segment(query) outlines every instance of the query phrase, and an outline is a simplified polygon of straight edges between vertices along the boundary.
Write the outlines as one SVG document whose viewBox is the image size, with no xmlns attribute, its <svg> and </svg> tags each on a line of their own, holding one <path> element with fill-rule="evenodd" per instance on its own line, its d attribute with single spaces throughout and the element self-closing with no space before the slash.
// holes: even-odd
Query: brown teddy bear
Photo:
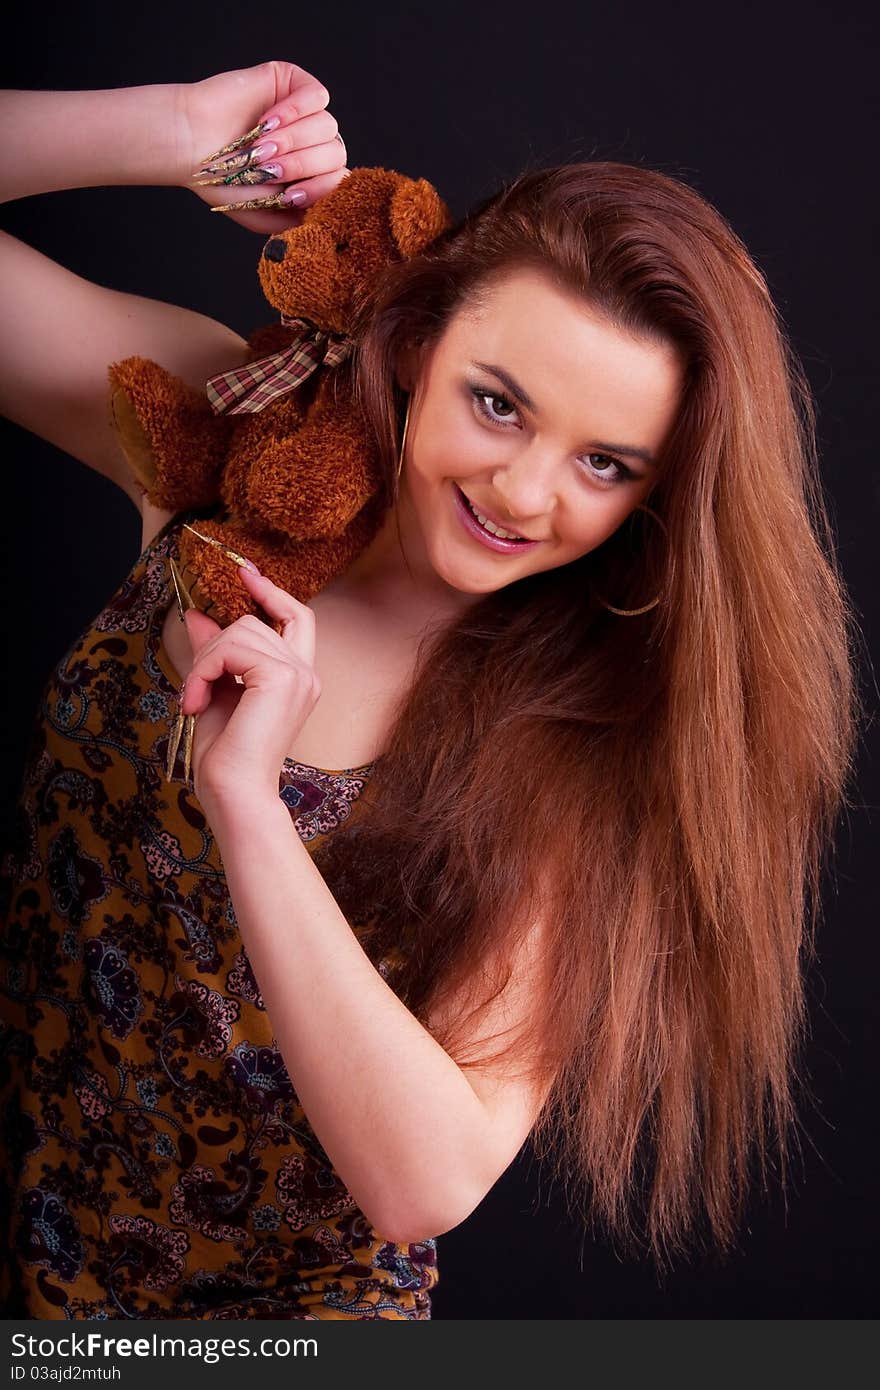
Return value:
<svg viewBox="0 0 880 1390">
<path fill-rule="evenodd" d="M 259 264 L 260 281 L 269 303 L 281 313 L 281 323 L 260 327 L 249 336 L 246 365 L 212 377 L 204 391 L 196 390 L 149 359 L 134 356 L 109 365 L 112 416 L 128 461 L 151 503 L 174 511 L 218 507 L 209 520 L 198 520 L 197 531 L 249 558 L 274 581 L 304 603 L 347 567 L 376 534 L 387 506 L 381 495 L 377 451 L 353 398 L 351 358 L 355 345 L 348 333 L 362 297 L 386 265 L 418 254 L 451 224 L 450 211 L 429 182 L 380 168 L 356 168 L 296 226 L 274 236 L 264 245 Z M 223 551 L 186 530 L 180 531 L 180 571 L 193 602 L 223 626 L 255 608 Z"/>
</svg>

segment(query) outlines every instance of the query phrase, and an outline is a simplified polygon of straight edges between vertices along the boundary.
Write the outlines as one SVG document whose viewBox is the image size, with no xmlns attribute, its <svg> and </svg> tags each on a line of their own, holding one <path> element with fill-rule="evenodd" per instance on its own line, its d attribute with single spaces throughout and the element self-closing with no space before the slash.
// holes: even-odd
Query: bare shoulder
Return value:
<svg viewBox="0 0 880 1390">
<path fill-rule="evenodd" d="M 149 501 L 145 494 L 141 493 L 137 503 L 142 517 L 142 529 L 141 552 L 147 547 L 167 522 L 175 515 L 174 511 L 158 507 Z"/>
</svg>

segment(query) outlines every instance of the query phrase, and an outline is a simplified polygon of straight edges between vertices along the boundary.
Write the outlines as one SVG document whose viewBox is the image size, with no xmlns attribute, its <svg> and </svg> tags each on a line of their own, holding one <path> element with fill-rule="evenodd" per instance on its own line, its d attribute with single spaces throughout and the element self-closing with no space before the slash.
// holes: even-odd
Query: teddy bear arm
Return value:
<svg viewBox="0 0 880 1390">
<path fill-rule="evenodd" d="M 111 413 L 118 433 L 120 446 L 134 475 L 153 504 L 171 510 L 209 505 L 218 499 L 220 478 L 234 424 L 228 416 L 215 416 L 205 395 L 148 358 L 130 357 L 109 366 Z"/>
<path fill-rule="evenodd" d="M 251 467 L 247 483 L 248 513 L 280 533 L 299 540 L 326 538 L 341 534 L 381 484 L 374 450 L 366 444 L 363 421 L 350 409 L 335 409 L 331 428 L 319 413 L 311 413 L 306 423 L 295 433 L 267 444 Z"/>
</svg>

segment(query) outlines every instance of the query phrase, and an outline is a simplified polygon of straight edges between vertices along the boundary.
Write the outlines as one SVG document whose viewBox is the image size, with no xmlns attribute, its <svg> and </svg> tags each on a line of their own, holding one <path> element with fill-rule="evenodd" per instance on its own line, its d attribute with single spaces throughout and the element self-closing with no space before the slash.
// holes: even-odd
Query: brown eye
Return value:
<svg viewBox="0 0 880 1390">
<path fill-rule="evenodd" d="M 503 413 L 496 412 L 495 408 L 496 404 L 500 404 L 508 410 L 516 413 L 516 408 L 506 397 L 489 390 L 483 390 L 477 387 L 471 387 L 471 393 L 474 398 L 477 409 L 489 422 L 502 423 L 505 417 Z"/>
<path fill-rule="evenodd" d="M 349 240 L 344 240 L 336 243 L 335 249 L 337 253 L 343 252 L 347 250 L 349 246 Z"/>
<path fill-rule="evenodd" d="M 636 476 L 628 467 L 615 457 L 601 453 L 585 455 L 589 476 L 604 484 L 611 486 L 616 484 L 628 482 Z M 606 466 L 601 468 L 592 460 L 604 460 Z M 614 469 L 613 474 L 607 465 Z"/>
</svg>

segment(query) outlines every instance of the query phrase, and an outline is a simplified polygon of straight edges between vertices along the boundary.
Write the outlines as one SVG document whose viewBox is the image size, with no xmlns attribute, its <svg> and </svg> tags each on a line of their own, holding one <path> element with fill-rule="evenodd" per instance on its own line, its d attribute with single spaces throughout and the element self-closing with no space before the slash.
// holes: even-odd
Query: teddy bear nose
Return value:
<svg viewBox="0 0 880 1390">
<path fill-rule="evenodd" d="M 263 254 L 265 259 L 276 262 L 280 262 L 284 257 L 286 249 L 286 244 L 282 239 L 274 238 L 269 240 L 264 249 Z"/>
</svg>

